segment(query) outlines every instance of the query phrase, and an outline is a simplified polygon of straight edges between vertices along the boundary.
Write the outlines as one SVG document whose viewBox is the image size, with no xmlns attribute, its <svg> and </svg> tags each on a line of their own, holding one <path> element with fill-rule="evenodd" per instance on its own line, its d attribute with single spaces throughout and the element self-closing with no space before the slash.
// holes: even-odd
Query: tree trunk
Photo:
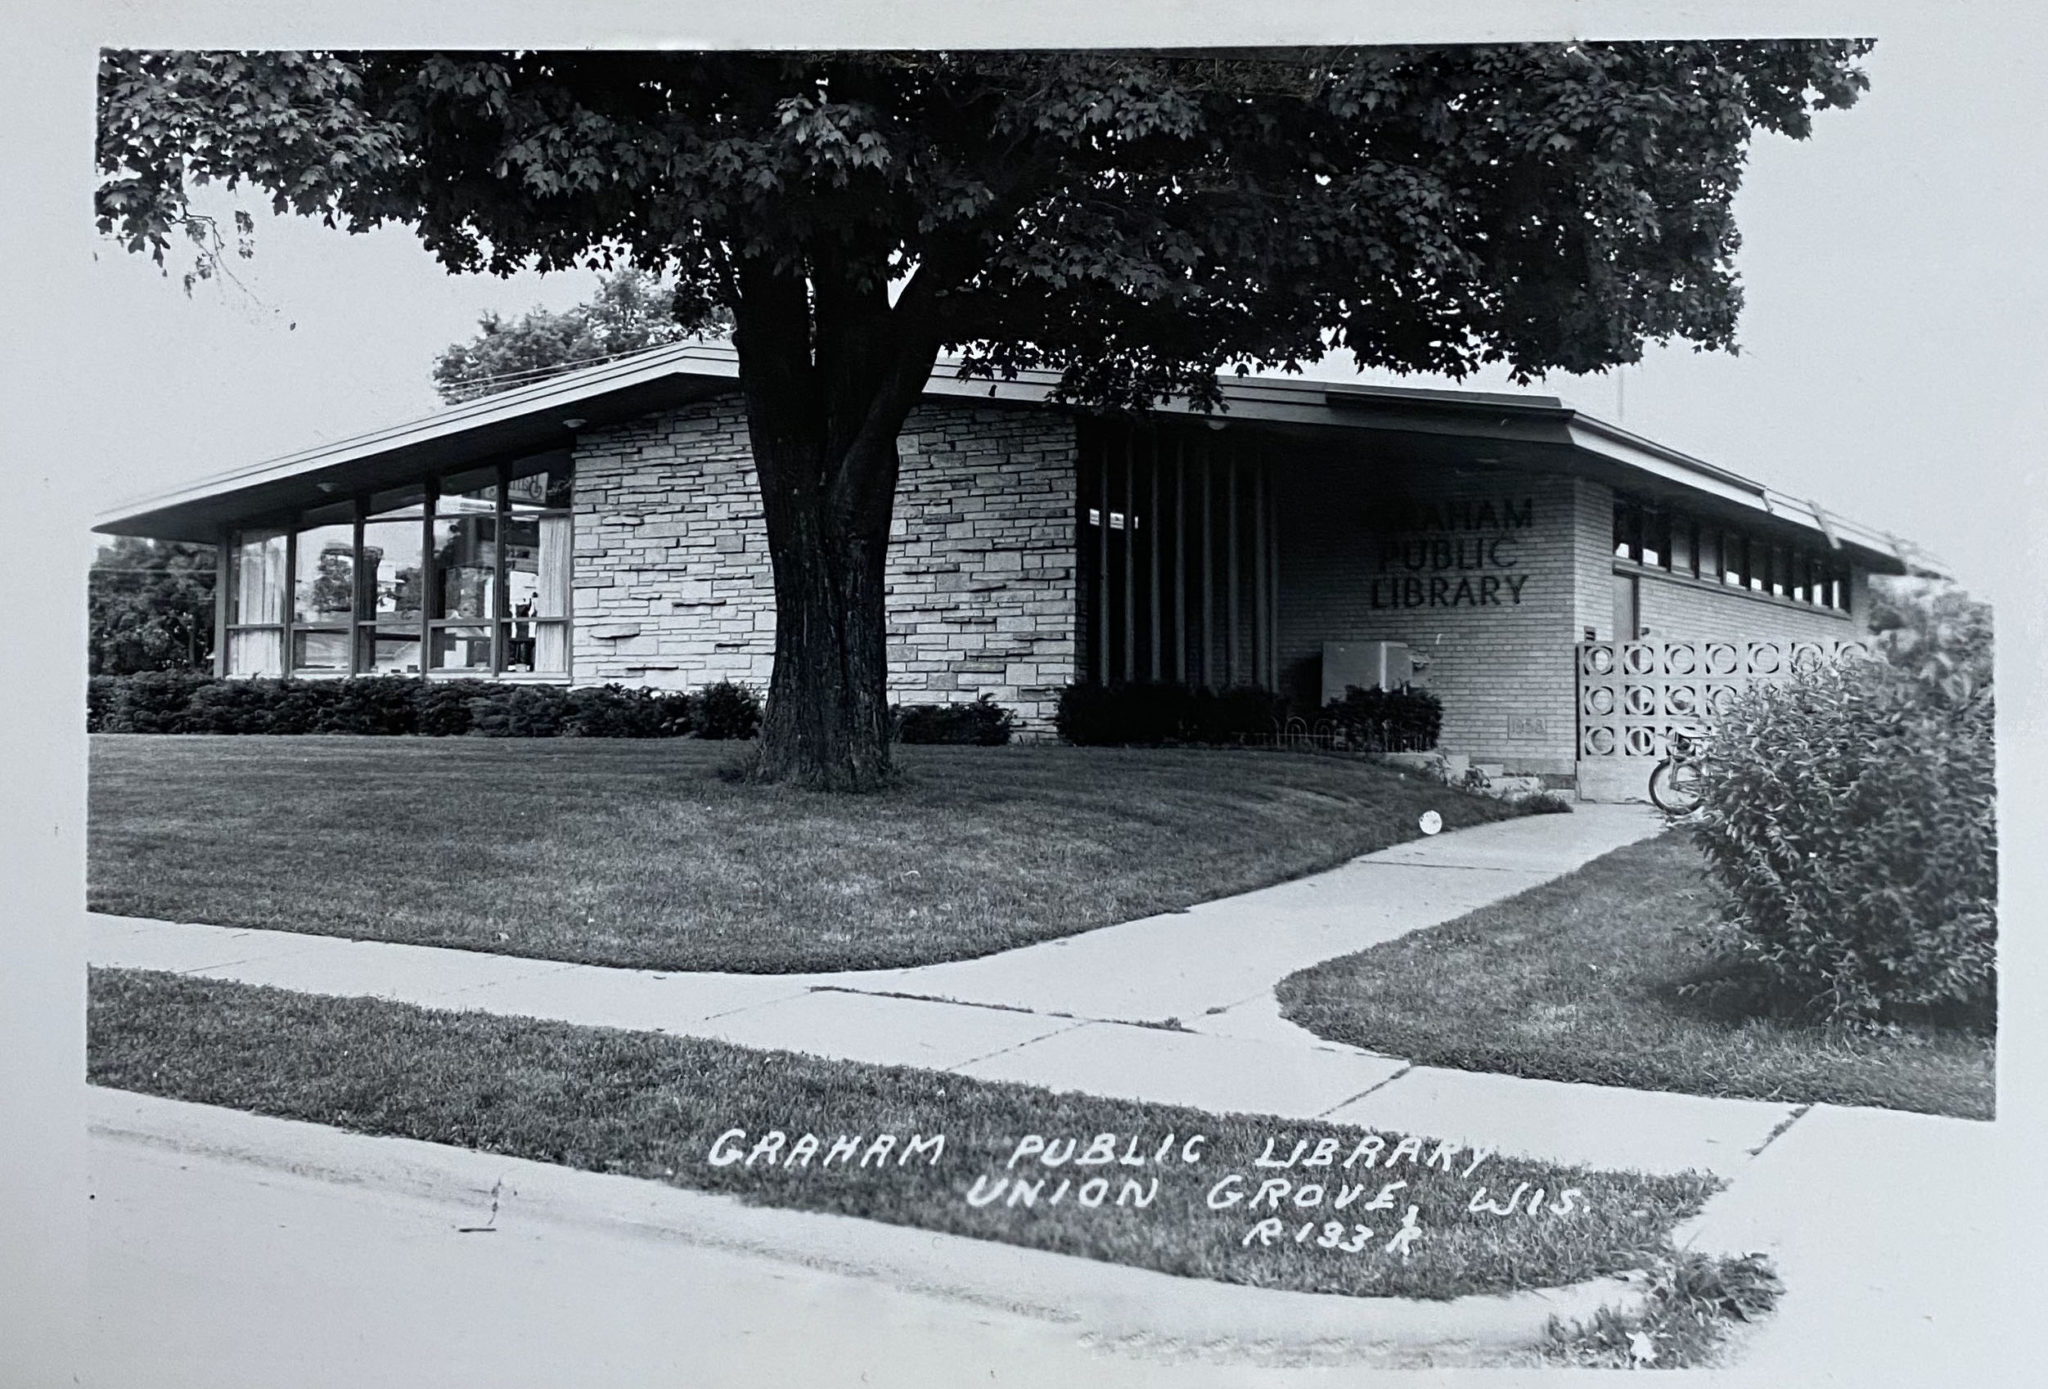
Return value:
<svg viewBox="0 0 2048 1389">
<path fill-rule="evenodd" d="M 891 774 L 887 685 L 885 574 L 889 514 L 860 521 L 833 512 L 822 496 L 785 489 L 771 501 L 766 478 L 804 472 L 801 458 L 761 469 L 776 601 L 775 655 L 755 774 L 762 781 L 789 781 L 819 790 L 864 791 L 884 785 Z M 888 477 L 892 493 L 897 461 L 894 438 L 885 444 L 886 457 L 862 460 L 855 466 Z"/>
<path fill-rule="evenodd" d="M 886 560 L 899 464 L 896 435 L 921 394 L 937 357 L 937 337 L 922 325 L 926 291 L 908 287 L 892 307 L 880 258 L 867 274 L 821 256 L 806 271 L 756 262 L 739 264 L 735 343 L 769 545 L 777 610 L 775 656 L 754 776 L 823 790 L 864 792 L 884 785 L 891 775 L 886 646 Z"/>
</svg>

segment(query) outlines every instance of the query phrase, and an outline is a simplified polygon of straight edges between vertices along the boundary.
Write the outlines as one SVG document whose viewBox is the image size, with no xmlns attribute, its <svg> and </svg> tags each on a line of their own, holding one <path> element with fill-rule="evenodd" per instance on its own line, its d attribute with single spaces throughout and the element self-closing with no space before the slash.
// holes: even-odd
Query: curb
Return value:
<svg viewBox="0 0 2048 1389">
<path fill-rule="evenodd" d="M 1602 1306 L 1629 1306 L 1641 1296 L 1625 1277 L 1605 1278 L 1562 1288 L 1434 1301 L 1346 1297 L 1209 1282 L 1033 1249 L 837 1215 L 751 1206 L 729 1197 L 408 1139 L 354 1134 L 326 1126 L 88 1086 L 87 1113 L 93 1140 L 160 1149 L 328 1184 L 367 1187 L 464 1211 L 467 1225 L 534 1223 L 606 1228 L 624 1237 L 715 1248 L 798 1265 L 940 1299 L 1000 1310 L 1073 1330 L 1082 1343 L 1140 1358 L 1276 1366 L 1457 1366 L 1526 1363 L 1549 1318 L 1587 1320 Z"/>
</svg>

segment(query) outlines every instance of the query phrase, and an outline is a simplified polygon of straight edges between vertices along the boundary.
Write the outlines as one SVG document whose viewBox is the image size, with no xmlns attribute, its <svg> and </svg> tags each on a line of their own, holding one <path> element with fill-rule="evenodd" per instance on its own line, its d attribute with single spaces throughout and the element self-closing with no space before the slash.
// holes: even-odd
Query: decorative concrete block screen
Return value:
<svg viewBox="0 0 2048 1389">
<path fill-rule="evenodd" d="M 1670 733 L 1698 730 L 1727 708 L 1742 688 L 1755 681 L 1781 679 L 1825 661 L 1872 654 L 1867 643 L 1851 640 L 1670 641 L 1581 643 L 1577 646 L 1579 750 L 1580 759 L 1667 756 Z"/>
</svg>

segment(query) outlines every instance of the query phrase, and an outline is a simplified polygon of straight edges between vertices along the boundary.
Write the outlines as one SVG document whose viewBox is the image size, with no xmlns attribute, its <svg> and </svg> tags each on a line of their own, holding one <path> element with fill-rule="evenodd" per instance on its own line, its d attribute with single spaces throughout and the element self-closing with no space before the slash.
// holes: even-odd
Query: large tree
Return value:
<svg viewBox="0 0 2048 1389">
<path fill-rule="evenodd" d="M 1740 302 L 1731 201 L 1755 130 L 1805 137 L 1814 110 L 1850 104 L 1864 87 L 1860 41 L 1649 43 L 1231 53 L 554 53 L 478 54 L 109 52 L 102 63 L 99 225 L 160 260 L 182 232 L 208 256 L 225 240 L 187 205 L 190 183 L 250 183 L 274 206 L 354 230 L 401 222 L 453 272 L 632 263 L 674 275 L 683 327 L 730 312 L 772 560 L 778 632 L 759 774 L 829 787 L 872 787 L 888 774 L 883 566 L 898 471 L 896 436 L 943 350 L 957 351 L 969 376 L 1046 366 L 1060 373 L 1062 400 L 1141 409 L 1174 397 L 1211 408 L 1219 369 L 1293 368 L 1340 348 L 1367 366 L 1456 374 L 1503 362 L 1519 377 L 1632 362 L 1650 339 L 1731 347 Z"/>
<path fill-rule="evenodd" d="M 89 669 L 91 674 L 129 674 L 150 670 L 210 670 L 214 642 L 215 554 L 213 546 L 119 536 L 98 550 L 89 573 L 88 604 Z"/>
</svg>

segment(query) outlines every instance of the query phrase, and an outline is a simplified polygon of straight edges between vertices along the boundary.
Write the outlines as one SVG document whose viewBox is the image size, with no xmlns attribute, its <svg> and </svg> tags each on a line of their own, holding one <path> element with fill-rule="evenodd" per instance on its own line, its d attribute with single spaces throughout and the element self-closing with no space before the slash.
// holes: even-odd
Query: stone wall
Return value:
<svg viewBox="0 0 2048 1389">
<path fill-rule="evenodd" d="M 1073 559 L 1075 437 L 1071 418 L 1053 412 L 927 404 L 906 425 L 889 567 L 891 698 L 903 702 L 968 702 L 984 691 L 1021 715 L 1028 733 L 1048 731 L 1059 688 L 1073 678 L 1075 603 Z M 742 408 L 734 396 L 584 434 L 577 447 L 574 678 L 578 684 L 617 682 L 674 688 L 730 679 L 765 688 L 773 661 L 774 605 L 766 539 Z"/>
</svg>

